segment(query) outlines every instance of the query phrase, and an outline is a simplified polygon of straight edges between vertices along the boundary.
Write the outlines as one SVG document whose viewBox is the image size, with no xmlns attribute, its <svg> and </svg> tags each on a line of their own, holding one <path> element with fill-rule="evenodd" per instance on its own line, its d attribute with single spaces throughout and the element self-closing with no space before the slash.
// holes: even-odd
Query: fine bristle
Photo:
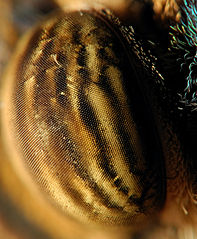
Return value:
<svg viewBox="0 0 197 239">
<path fill-rule="evenodd" d="M 172 27 L 173 31 L 172 35 L 173 35 L 172 43 L 173 47 L 177 49 L 182 51 L 181 63 L 180 67 L 183 72 L 185 72 L 186 86 L 184 94 L 184 99 L 186 103 L 196 102 L 197 100 L 197 44 L 197 2 L 194 0 L 185 0 L 181 8 L 181 14 L 182 16 L 179 24 L 174 27 Z"/>
</svg>

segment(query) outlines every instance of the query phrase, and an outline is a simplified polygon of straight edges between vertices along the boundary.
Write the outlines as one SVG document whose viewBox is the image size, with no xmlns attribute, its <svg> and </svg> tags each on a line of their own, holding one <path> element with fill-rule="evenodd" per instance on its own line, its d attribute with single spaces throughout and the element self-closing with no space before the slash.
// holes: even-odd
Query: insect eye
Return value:
<svg viewBox="0 0 197 239">
<path fill-rule="evenodd" d="M 49 17 L 22 40 L 14 59 L 4 80 L 1 95 L 4 106 L 1 113 L 2 132 L 6 140 L 12 147 L 12 152 L 8 153 L 10 159 L 20 172 L 24 181 L 26 176 L 32 183 L 44 196 L 48 200 L 64 214 L 81 221 L 105 225 L 131 225 L 142 221 L 155 214 L 162 206 L 165 199 L 165 170 L 162 151 L 157 130 L 151 100 L 148 95 L 145 85 L 146 73 L 131 43 L 134 39 L 134 33 L 130 32 L 130 42 L 127 38 L 119 21 L 111 14 L 86 11 L 68 13 L 62 12 Z"/>
</svg>

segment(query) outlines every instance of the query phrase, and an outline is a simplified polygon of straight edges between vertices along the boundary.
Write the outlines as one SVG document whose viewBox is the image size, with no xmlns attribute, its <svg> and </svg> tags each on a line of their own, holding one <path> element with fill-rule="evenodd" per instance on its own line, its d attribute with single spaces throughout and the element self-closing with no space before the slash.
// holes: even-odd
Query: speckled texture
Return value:
<svg viewBox="0 0 197 239">
<path fill-rule="evenodd" d="M 16 238 L 24 239 L 35 238 L 90 239 L 94 238 L 105 239 L 164 239 L 193 239 L 196 225 L 196 182 L 195 143 L 192 139 L 196 133 L 194 113 L 181 102 L 179 93 L 183 91 L 184 82 L 176 62 L 176 54 L 169 45 L 167 28 L 170 18 L 179 21 L 179 1 L 116 1 L 112 3 L 100 1 L 92 2 L 77 1 L 73 2 L 59 0 L 48 5 L 48 1 L 28 1 L 16 0 L 12 8 L 9 1 L 5 13 L 0 15 L 2 19 L 7 19 L 6 15 L 13 18 L 6 31 L 0 29 L 1 39 L 3 51 L 8 53 L 1 64 L 1 69 L 8 60 L 9 66 L 1 85 L 0 146 L 0 212 L 1 218 L 0 237 L 9 238 L 9 231 Z M 112 9 L 128 27 L 120 26 L 120 21 L 107 10 L 108 18 L 104 12 L 87 16 L 82 12 L 65 19 L 65 13 L 59 10 L 45 19 L 45 14 L 52 12 L 56 8 L 77 10 L 82 7 L 90 9 L 95 8 L 101 9 L 105 5 Z M 38 25 L 21 40 L 13 57 L 9 58 L 16 40 L 15 35 L 19 36 L 36 23 Z M 13 38 L 5 38 L 13 32 Z M 127 25 L 134 25 L 135 30 Z M 186 141 L 185 134 L 190 137 Z"/>
</svg>

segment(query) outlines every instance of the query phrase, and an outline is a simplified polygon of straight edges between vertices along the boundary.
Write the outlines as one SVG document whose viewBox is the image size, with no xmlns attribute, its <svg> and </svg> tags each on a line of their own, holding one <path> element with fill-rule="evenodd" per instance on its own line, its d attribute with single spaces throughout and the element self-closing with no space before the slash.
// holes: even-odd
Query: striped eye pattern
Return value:
<svg viewBox="0 0 197 239">
<path fill-rule="evenodd" d="M 69 0 L 40 0 L 40 6 L 32 7 L 36 1 L 29 0 L 19 7 L 15 7 L 11 14 L 11 1 L 6 1 L 7 10 L 3 7 L 5 14 L 0 11 L 0 18 L 13 14 L 17 31 L 22 32 L 27 28 L 31 28 L 19 41 L 11 58 L 7 63 L 16 35 L 12 24 L 6 29 L 0 25 L 0 52 L 5 45 L 7 56 L 1 54 L 0 61 L 0 238 L 41 239 L 150 239 L 197 239 L 197 181 L 196 172 L 197 168 L 196 157 L 197 118 L 196 49 L 197 4 L 195 0 L 151 0 L 143 1 L 123 0 L 111 2 L 104 0 L 77 0 L 73 3 Z M 23 18 L 28 17 L 25 8 L 32 12 L 28 21 L 23 23 Z M 167 18 L 172 18 L 178 21 L 171 24 L 163 21 Z M 41 21 L 32 27 L 36 19 L 44 15 Z M 2 75 L 1 69 L 6 61 L 7 66 Z"/>
<path fill-rule="evenodd" d="M 160 138 L 156 124 L 155 114 L 151 95 L 152 89 L 148 89 L 146 80 L 150 77 L 146 71 L 137 51 L 132 44 L 135 40 L 133 31 L 126 32 L 117 19 L 109 12 L 83 11 L 63 12 L 50 16 L 23 39 L 15 56 L 15 62 L 11 63 L 3 84 L 1 92 L 1 98 L 4 104 L 1 116 L 2 130 L 3 137 L 8 140 L 12 150 L 10 157 L 16 167 L 24 168 L 27 174 L 47 200 L 62 213 L 77 220 L 103 225 L 128 226 L 145 220 L 159 211 L 165 201 L 165 169 Z"/>
</svg>

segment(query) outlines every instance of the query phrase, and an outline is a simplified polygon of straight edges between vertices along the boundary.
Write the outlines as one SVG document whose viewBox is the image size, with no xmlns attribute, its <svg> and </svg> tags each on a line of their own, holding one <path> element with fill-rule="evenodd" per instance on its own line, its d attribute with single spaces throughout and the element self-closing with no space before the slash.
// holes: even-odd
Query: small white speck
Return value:
<svg viewBox="0 0 197 239">
<path fill-rule="evenodd" d="M 58 66 L 60 66 L 62 65 L 58 62 L 57 58 L 57 54 L 53 54 L 50 56 L 52 56 L 55 62 Z"/>
<path fill-rule="evenodd" d="M 185 205 L 182 205 L 182 209 L 185 215 L 188 215 L 188 210 L 183 206 Z"/>
<path fill-rule="evenodd" d="M 60 95 L 65 95 L 65 92 L 61 92 Z"/>
</svg>

